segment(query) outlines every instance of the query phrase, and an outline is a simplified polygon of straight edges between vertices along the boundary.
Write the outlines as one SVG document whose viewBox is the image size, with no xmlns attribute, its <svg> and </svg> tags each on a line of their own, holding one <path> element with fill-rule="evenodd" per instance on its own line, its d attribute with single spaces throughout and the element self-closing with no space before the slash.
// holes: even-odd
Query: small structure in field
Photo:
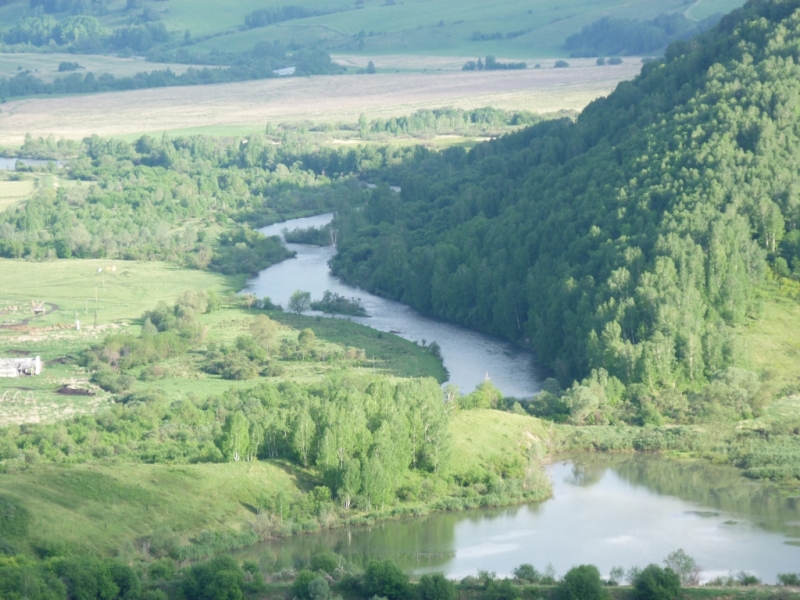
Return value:
<svg viewBox="0 0 800 600">
<path fill-rule="evenodd" d="M 33 316 L 42 316 L 46 314 L 45 302 L 41 302 L 31 301 Z"/>
<path fill-rule="evenodd" d="M 0 378 L 14 378 L 28 376 L 37 376 L 41 374 L 42 370 L 42 361 L 38 355 L 34 358 L 0 358 Z"/>
</svg>

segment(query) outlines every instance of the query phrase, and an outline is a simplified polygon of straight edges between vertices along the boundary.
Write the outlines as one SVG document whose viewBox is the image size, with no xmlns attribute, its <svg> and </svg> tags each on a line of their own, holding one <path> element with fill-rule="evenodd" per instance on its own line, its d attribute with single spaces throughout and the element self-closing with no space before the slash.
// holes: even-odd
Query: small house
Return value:
<svg viewBox="0 0 800 600">
<path fill-rule="evenodd" d="M 14 378 L 28 376 L 37 376 L 41 374 L 42 370 L 42 362 L 39 356 L 33 358 L 0 358 L 0 378 Z"/>
</svg>

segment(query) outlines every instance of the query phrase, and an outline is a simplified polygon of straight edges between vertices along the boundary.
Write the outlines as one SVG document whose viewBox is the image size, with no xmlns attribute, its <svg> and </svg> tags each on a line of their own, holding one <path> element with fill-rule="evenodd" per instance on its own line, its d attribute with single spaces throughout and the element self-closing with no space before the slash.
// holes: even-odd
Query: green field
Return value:
<svg viewBox="0 0 800 600">
<path fill-rule="evenodd" d="M 244 278 L 178 268 L 169 264 L 91 260 L 72 260 L 35 263 L 0 259 L 0 319 L 0 355 L 40 355 L 46 366 L 42 377 L 19 379 L 0 379 L 0 424 L 50 421 L 97 410 L 111 399 L 109 395 L 98 390 L 97 396 L 64 396 L 55 392 L 66 384 L 86 385 L 90 374 L 75 363 L 83 349 L 99 342 L 109 334 L 129 331 L 138 334 L 141 314 L 161 301 L 171 303 L 186 290 L 212 290 L 222 295 L 244 288 Z M 413 342 L 342 319 L 332 319 L 276 313 L 272 316 L 282 324 L 281 339 L 296 339 L 298 329 L 311 328 L 315 333 L 321 348 L 331 350 L 353 348 L 365 351 L 365 358 L 355 372 L 387 374 L 398 377 L 431 377 L 444 382 L 446 373 L 440 360 Z M 196 351 L 158 363 L 166 375 L 156 382 L 137 381 L 132 391 L 159 391 L 174 399 L 220 394 L 231 388 L 254 385 L 252 381 L 231 381 L 203 373 L 204 352 L 208 343 L 229 344 L 239 335 L 246 334 L 257 311 L 238 308 L 227 308 L 202 316 L 201 321 L 208 335 Z M 311 381 L 345 368 L 352 369 L 351 363 L 309 361 L 287 363 L 287 372 L 280 378 L 301 381 Z M 49 303 L 48 314 L 30 320 L 32 300 Z M 75 318 L 81 321 L 81 330 L 75 330 Z"/>
<path fill-rule="evenodd" d="M 241 31 L 246 15 L 254 10 L 286 4 L 277 0 L 243 0 L 221 3 L 172 0 L 168 3 L 147 1 L 176 38 L 188 30 L 198 42 L 187 47 L 200 52 L 248 50 L 261 40 L 301 41 L 305 44 L 321 44 L 332 52 L 343 52 L 366 56 L 391 54 L 472 57 L 489 54 L 515 58 L 542 58 L 563 56 L 562 44 L 567 37 L 603 16 L 645 19 L 667 12 L 685 12 L 690 18 L 699 20 L 717 12 L 726 13 L 742 5 L 742 0 L 667 0 L 658 3 L 646 0 L 574 0 L 567 2 L 552 0 L 534 3 L 523 0 L 509 0 L 500 4 L 467 0 L 456 4 L 439 1 L 409 0 L 391 5 L 380 0 L 368 0 L 358 9 L 335 0 L 296 0 L 291 4 L 317 9 L 348 9 L 334 14 L 279 23 L 263 28 Z M 107 30 L 128 24 L 131 14 L 124 11 L 125 0 L 106 1 L 110 13 L 100 19 Z M 0 23 L 11 25 L 26 13 L 27 0 L 16 0 L 0 9 Z M 109 59 L 104 59 L 108 72 L 126 73 L 125 63 Z M 471 39 L 475 31 L 487 34 L 502 33 L 503 39 L 476 42 Z M 39 74 L 44 76 L 57 64 L 43 57 Z M 8 65 L 16 69 L 12 57 Z M 5 71 L 0 60 L 0 73 Z"/>
<path fill-rule="evenodd" d="M 687 10 L 685 0 L 670 0 L 659 2 L 614 0 L 530 3 L 524 0 L 510 0 L 500 5 L 470 0 L 455 5 L 445 2 L 406 1 L 389 6 L 379 0 L 368 0 L 362 8 L 324 16 L 280 23 L 269 27 L 215 36 L 192 47 L 202 51 L 239 51 L 248 49 L 261 40 L 280 40 L 287 43 L 292 40 L 319 41 L 332 51 L 355 53 L 365 56 L 398 53 L 414 55 L 482 56 L 488 54 L 520 58 L 542 58 L 564 56 L 562 46 L 565 38 L 603 16 L 643 19 L 652 18 L 662 13 Z M 216 6 L 208 5 L 201 9 L 189 0 L 173 0 L 164 18 L 166 23 L 190 29 L 194 35 L 213 34 L 242 25 L 246 14 L 253 9 L 280 4 L 242 1 L 226 7 L 227 14 L 218 14 Z M 689 9 L 691 18 L 700 19 L 714 12 L 728 12 L 742 5 L 742 0 L 701 0 Z M 476 32 L 497 33 L 527 32 L 512 39 L 472 42 L 472 34 Z M 306 1 L 297 4 L 314 7 L 340 7 L 341 3 L 332 0 Z M 354 37 L 363 31 L 365 35 L 363 47 Z"/>
</svg>

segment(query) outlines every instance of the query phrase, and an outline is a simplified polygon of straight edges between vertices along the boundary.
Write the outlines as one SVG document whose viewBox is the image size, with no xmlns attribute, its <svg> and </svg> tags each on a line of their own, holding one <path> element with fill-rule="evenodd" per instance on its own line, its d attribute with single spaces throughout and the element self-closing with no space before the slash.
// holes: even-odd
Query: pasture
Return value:
<svg viewBox="0 0 800 600">
<path fill-rule="evenodd" d="M 471 109 L 487 106 L 505 109 L 547 113 L 565 109 L 579 110 L 595 99 L 611 92 L 619 82 L 633 77 L 642 69 L 640 60 L 628 59 L 620 66 L 596 67 L 593 60 L 573 60 L 569 69 L 553 69 L 552 62 L 543 64 L 543 68 L 519 71 L 467 72 L 389 73 L 366 76 L 335 76 L 277 79 L 208 86 L 164 88 L 63 98 L 27 99 L 7 102 L 0 113 L 0 146 L 20 146 L 27 132 L 36 137 L 52 134 L 58 138 L 81 139 L 92 134 L 104 136 L 130 136 L 146 133 L 250 133 L 263 130 L 267 123 L 355 123 L 363 112 L 369 119 L 410 114 L 419 109 L 449 107 Z"/>
<path fill-rule="evenodd" d="M 726 13 L 742 5 L 743 0 L 665 0 L 658 2 L 643 0 L 574 0 L 568 3 L 551 0 L 533 3 L 523 0 L 507 0 L 499 4 L 468 0 L 456 4 L 442 1 L 408 0 L 391 4 L 380 0 L 366 0 L 357 11 L 352 9 L 327 15 L 279 23 L 263 28 L 239 31 L 247 14 L 252 10 L 281 5 L 278 1 L 239 0 L 229 3 L 198 3 L 191 0 L 172 0 L 167 8 L 161 10 L 162 18 L 170 29 L 189 29 L 195 37 L 211 36 L 190 47 L 199 52 L 248 50 L 257 42 L 262 40 L 290 42 L 294 40 L 319 43 L 333 52 L 352 52 L 365 56 L 391 54 L 461 56 L 481 56 L 491 54 L 522 58 L 530 57 L 545 58 L 562 57 L 564 40 L 584 26 L 604 17 L 647 19 L 662 13 L 685 12 L 693 19 L 701 19 L 715 12 Z M 337 0 L 301 0 L 294 4 L 321 9 L 339 9 L 343 4 Z M 501 33 L 501 39 L 474 41 L 474 32 L 488 34 Z"/>
</svg>

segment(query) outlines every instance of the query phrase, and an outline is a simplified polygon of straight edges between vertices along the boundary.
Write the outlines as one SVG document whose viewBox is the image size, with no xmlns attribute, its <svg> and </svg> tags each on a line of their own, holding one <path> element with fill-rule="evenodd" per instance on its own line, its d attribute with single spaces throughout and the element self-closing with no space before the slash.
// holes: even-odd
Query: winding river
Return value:
<svg viewBox="0 0 800 600">
<path fill-rule="evenodd" d="M 748 481 L 736 469 L 697 462 L 683 462 L 648 456 L 590 455 L 554 463 L 549 468 L 555 494 L 549 501 L 506 509 L 437 514 L 417 519 L 382 523 L 374 527 L 340 530 L 290 538 L 250 548 L 240 553 L 273 572 L 285 567 L 302 568 L 315 553 L 332 549 L 354 566 L 363 566 L 371 559 L 390 558 L 412 572 L 440 571 L 456 579 L 483 569 L 507 576 L 517 564 L 532 563 L 541 571 L 549 562 L 560 575 L 576 564 L 595 563 L 605 575 L 616 565 L 626 568 L 660 562 L 669 553 L 681 547 L 702 566 L 701 581 L 745 570 L 770 583 L 780 573 L 800 571 L 800 499 L 784 497 L 764 485 Z M 289 244 L 298 256 L 268 268 L 249 282 L 249 291 L 285 306 L 295 289 L 309 291 L 316 300 L 325 290 L 360 299 L 371 317 L 352 319 L 413 341 L 438 342 L 451 379 L 464 392 L 471 391 L 487 375 L 508 396 L 529 397 L 539 389 L 532 355 L 497 339 L 420 315 L 411 308 L 347 285 L 331 275 L 327 264 L 335 249 Z M 280 235 L 282 230 L 324 225 L 333 218 L 330 214 L 285 222 L 261 229 L 265 235 Z"/>
<path fill-rule="evenodd" d="M 317 247 L 287 243 L 288 248 L 298 253 L 296 258 L 284 261 L 265 270 L 248 283 L 248 290 L 260 297 L 269 296 L 272 301 L 285 307 L 292 293 L 298 289 L 311 292 L 313 299 L 320 299 L 326 289 L 348 297 L 360 298 L 369 318 L 350 318 L 380 331 L 391 332 L 414 342 L 438 342 L 451 380 L 464 393 L 470 392 L 487 377 L 507 396 L 521 398 L 530 397 L 540 389 L 531 353 L 521 350 L 502 340 L 427 317 L 400 303 L 385 299 L 348 285 L 330 274 L 328 263 L 335 253 L 334 247 Z M 260 229 L 266 236 L 279 235 L 285 229 L 320 227 L 332 221 L 332 213 L 313 217 L 288 221 Z"/>
<path fill-rule="evenodd" d="M 559 575 L 578 564 L 595 564 L 605 576 L 616 566 L 627 568 L 661 562 L 670 553 L 681 548 L 698 562 L 701 582 L 744 571 L 755 575 L 767 583 L 774 583 L 778 573 L 800 572 L 800 499 L 784 497 L 763 485 L 745 480 L 738 470 L 697 461 L 685 462 L 649 456 L 587 455 L 555 463 L 549 467 L 554 493 L 552 500 L 513 508 L 434 514 L 427 517 L 289 538 L 255 546 L 238 553 L 244 558 L 258 561 L 270 573 L 287 567 L 303 568 L 314 554 L 332 549 L 351 566 L 362 567 L 371 559 L 392 559 L 411 573 L 440 572 L 458 579 L 485 569 L 507 577 L 518 564 L 531 563 L 541 572 L 550 563 Z"/>
</svg>

